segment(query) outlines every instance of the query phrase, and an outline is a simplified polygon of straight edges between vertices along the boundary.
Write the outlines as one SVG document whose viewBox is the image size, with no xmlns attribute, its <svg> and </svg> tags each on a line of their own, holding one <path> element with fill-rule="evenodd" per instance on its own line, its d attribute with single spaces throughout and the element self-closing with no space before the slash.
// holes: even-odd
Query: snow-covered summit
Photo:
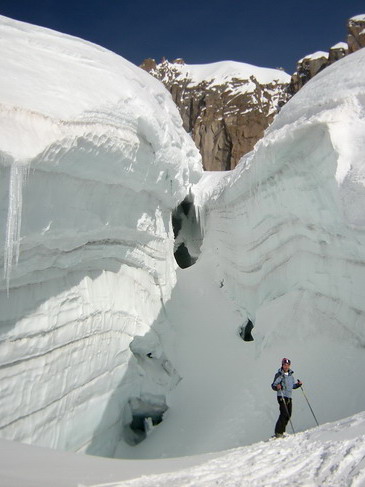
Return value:
<svg viewBox="0 0 365 487">
<path fill-rule="evenodd" d="M 206 83 L 211 87 L 232 81 L 245 80 L 250 80 L 253 76 L 259 84 L 280 83 L 286 83 L 290 81 L 290 76 L 282 70 L 260 67 L 245 63 L 233 61 L 222 61 L 213 63 L 197 65 L 181 63 L 170 63 L 171 69 L 178 73 L 175 79 L 182 80 L 188 80 L 190 87 L 195 86 L 201 83 Z"/>
</svg>

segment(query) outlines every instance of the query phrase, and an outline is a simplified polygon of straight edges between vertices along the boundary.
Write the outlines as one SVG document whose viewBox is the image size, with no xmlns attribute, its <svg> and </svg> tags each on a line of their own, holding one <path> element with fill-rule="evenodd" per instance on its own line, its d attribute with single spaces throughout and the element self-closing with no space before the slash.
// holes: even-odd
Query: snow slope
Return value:
<svg viewBox="0 0 365 487">
<path fill-rule="evenodd" d="M 364 412 L 352 417 L 292 436 L 283 439 L 257 443 L 253 445 L 238 448 L 215 455 L 206 455 L 154 460 L 114 460 L 57 451 L 0 440 L 0 478 L 6 487 L 47 487 L 51 485 L 55 487 L 143 487 L 152 485 L 158 487 L 185 487 L 192 486 L 211 487 L 216 486 L 239 487 L 316 487 L 320 486 L 335 487 L 362 487 L 365 482 L 365 421 Z"/>
<path fill-rule="evenodd" d="M 362 487 L 365 482 L 365 420 L 364 413 L 352 417 L 335 423 L 323 425 L 319 428 L 282 439 L 263 442 L 226 452 L 217 458 L 188 469 L 171 473 L 146 476 L 119 483 L 109 483 L 109 487 L 145 487 L 153 485 L 157 487 L 183 487 L 192 486 L 211 487 L 215 486 L 234 487 L 275 487 L 315 487 L 319 486 L 338 487 Z"/>
<path fill-rule="evenodd" d="M 76 38 L 0 17 L 0 53 L 2 61 L 0 73 L 0 217 L 1 223 L 0 250 L 4 276 L 0 283 L 0 333 L 1 437 L 60 448 L 111 455 L 128 419 L 127 400 L 145 395 L 152 402 L 163 401 L 167 390 L 176 385 L 179 376 L 161 348 L 158 331 L 169 333 L 169 325 L 163 313 L 162 303 L 170 295 L 175 279 L 171 211 L 186 195 L 192 182 L 197 181 L 201 174 L 200 157 L 193 143 L 183 129 L 177 110 L 165 88 L 145 72 L 107 50 Z M 137 354 L 146 347 L 153 356 L 153 370 L 148 372 Z M 134 337 L 149 333 L 148 338 L 132 351 L 129 347 Z"/>
</svg>

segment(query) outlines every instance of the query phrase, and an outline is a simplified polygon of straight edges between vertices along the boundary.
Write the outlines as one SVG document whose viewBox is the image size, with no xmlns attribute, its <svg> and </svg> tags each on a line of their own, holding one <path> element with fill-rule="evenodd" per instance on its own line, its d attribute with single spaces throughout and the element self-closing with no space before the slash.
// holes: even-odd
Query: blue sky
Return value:
<svg viewBox="0 0 365 487">
<path fill-rule="evenodd" d="M 223 0 L 165 0 L 157 1 L 135 0 L 0 0 L 0 14 L 16 19 L 44 26 L 89 40 L 110 49 L 136 64 L 140 64 L 144 58 L 151 57 L 158 61 L 164 56 L 170 60 L 182 56 L 188 64 L 196 64 L 227 60 L 234 60 L 266 67 L 283 67 L 291 74 L 295 69 L 296 61 L 305 55 L 320 50 L 328 50 L 333 44 L 346 39 L 346 21 L 350 16 L 365 13 L 365 1 L 352 0 L 337 2 L 330 0 L 304 0 L 300 1 L 276 0 L 267 1 Z"/>
</svg>

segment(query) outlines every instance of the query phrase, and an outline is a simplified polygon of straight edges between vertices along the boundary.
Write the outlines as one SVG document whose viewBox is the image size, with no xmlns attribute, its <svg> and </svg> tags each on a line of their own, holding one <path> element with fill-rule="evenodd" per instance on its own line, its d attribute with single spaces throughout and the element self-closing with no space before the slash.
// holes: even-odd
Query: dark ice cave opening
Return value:
<svg viewBox="0 0 365 487">
<path fill-rule="evenodd" d="M 196 262 L 200 254 L 200 249 L 202 242 L 202 235 L 200 226 L 196 216 L 193 199 L 192 195 L 188 195 L 172 213 L 172 223 L 175 241 L 174 254 L 175 259 L 180 268 L 188 268 Z"/>
<path fill-rule="evenodd" d="M 124 426 L 123 438 L 129 445 L 134 446 L 142 442 L 153 428 L 155 426 L 159 424 L 163 421 L 163 414 L 167 411 L 168 407 L 163 396 L 147 395 L 150 397 L 137 397 L 129 399 L 125 414 L 129 415 L 130 419 L 129 423 Z"/>
<path fill-rule="evenodd" d="M 181 243 L 175 251 L 174 254 L 175 259 L 180 268 L 187 268 L 194 264 L 196 261 L 189 253 L 188 249 L 185 244 L 186 243 Z"/>
<path fill-rule="evenodd" d="M 247 323 L 242 325 L 240 328 L 239 333 L 241 338 L 245 341 L 254 341 L 254 339 L 252 335 L 252 331 L 254 327 L 254 326 L 251 320 L 249 318 L 247 322 Z"/>
</svg>

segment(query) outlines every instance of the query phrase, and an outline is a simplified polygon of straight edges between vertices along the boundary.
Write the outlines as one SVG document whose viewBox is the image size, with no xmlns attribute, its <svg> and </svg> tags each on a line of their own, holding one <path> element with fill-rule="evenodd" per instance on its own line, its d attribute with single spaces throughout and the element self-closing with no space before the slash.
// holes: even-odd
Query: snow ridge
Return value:
<svg viewBox="0 0 365 487">
<path fill-rule="evenodd" d="M 288 83 L 290 80 L 290 76 L 282 70 L 259 67 L 245 63 L 230 61 L 222 61 L 214 63 L 198 65 L 194 65 L 182 63 L 169 63 L 172 69 L 180 74 L 175 79 L 188 80 L 190 86 L 198 85 L 204 82 L 210 85 L 210 87 L 223 84 L 228 81 L 250 79 L 253 75 L 259 84 L 282 83 Z"/>
<path fill-rule="evenodd" d="M 364 413 L 338 423 L 324 426 L 315 431 L 308 431 L 279 440 L 259 443 L 227 452 L 219 457 L 197 466 L 173 473 L 146 476 L 118 483 L 113 483 L 111 487 L 146 487 L 152 485 L 163 487 L 173 486 L 181 487 L 194 484 L 203 487 L 208 487 L 212 485 L 224 485 L 231 487 L 248 485 L 257 486 L 291 486 L 295 487 L 313 485 L 328 485 L 361 487 L 365 479 L 363 467 L 365 461 L 364 448 Z"/>
</svg>

